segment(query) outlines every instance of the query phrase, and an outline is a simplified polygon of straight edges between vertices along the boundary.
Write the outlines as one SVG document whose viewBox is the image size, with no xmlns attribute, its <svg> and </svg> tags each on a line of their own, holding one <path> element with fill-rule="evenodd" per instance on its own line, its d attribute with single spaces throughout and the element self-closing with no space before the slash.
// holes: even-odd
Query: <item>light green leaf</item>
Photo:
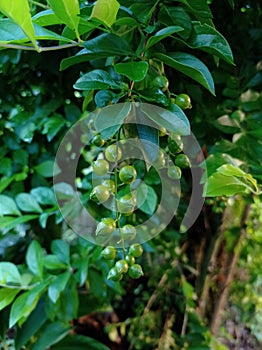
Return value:
<svg viewBox="0 0 262 350">
<path fill-rule="evenodd" d="M 29 5 L 28 0 L 18 0 L 12 1 L 0 0 L 0 11 L 5 14 L 8 18 L 10 18 L 16 23 L 20 26 L 23 31 L 33 44 L 35 47 L 38 51 L 38 47 L 36 43 L 35 35 L 31 17 Z"/>
<path fill-rule="evenodd" d="M 179 71 L 193 79 L 203 86 L 214 95 L 215 94 L 214 83 L 213 79 L 210 72 L 204 63 L 194 56 L 190 54 L 182 52 L 176 52 L 174 53 L 169 53 L 168 55 L 161 53 L 153 53 L 152 56 L 157 59 L 161 61 L 171 67 Z"/>
<path fill-rule="evenodd" d="M 146 185 L 145 183 L 141 183 L 136 189 L 137 206 L 139 210 L 149 215 L 153 215 L 157 206 L 158 198 L 154 190 L 151 186 Z"/>
<path fill-rule="evenodd" d="M 0 195 L 0 216 L 5 215 L 17 215 L 15 216 L 21 215 L 21 213 L 17 207 L 16 203 L 15 202 L 12 198 L 5 195 Z"/>
<path fill-rule="evenodd" d="M 120 4 L 115 0 L 97 0 L 92 10 L 92 12 L 90 18 L 96 18 L 104 23 L 109 27 L 110 27 L 115 23 L 117 14 L 120 7 Z"/>
<path fill-rule="evenodd" d="M 69 334 L 71 328 L 72 327 L 67 324 L 65 324 L 61 322 L 56 322 L 49 324 L 44 328 L 36 342 L 34 344 L 31 350 L 47 349 L 54 344 L 55 344 L 60 341 Z"/>
<path fill-rule="evenodd" d="M 68 266 L 59 260 L 57 256 L 53 254 L 49 254 L 44 257 L 44 266 L 46 269 L 53 270 L 62 269 L 66 269 Z"/>
<path fill-rule="evenodd" d="M 49 3 L 56 16 L 62 20 L 64 24 L 66 24 L 70 29 L 75 30 L 77 36 L 79 39 L 78 28 L 80 17 L 79 18 L 80 11 L 79 4 L 78 0 L 48 0 Z"/>
<path fill-rule="evenodd" d="M 17 226 L 21 224 L 35 219 L 38 218 L 38 215 L 24 215 L 17 218 L 7 216 L 0 218 L 0 225 L 1 229 L 5 229 L 7 231 L 11 230 Z"/>
<path fill-rule="evenodd" d="M 26 257 L 26 262 L 28 266 L 32 273 L 42 278 L 43 272 L 43 253 L 41 245 L 36 241 L 34 239 L 30 244 L 27 250 Z"/>
<path fill-rule="evenodd" d="M 190 135 L 190 126 L 189 122 L 187 118 L 183 112 L 177 105 L 177 111 L 170 111 L 154 105 L 143 103 L 140 108 L 144 114 L 158 125 L 165 128 L 170 132 L 174 132 L 178 135 Z"/>
<path fill-rule="evenodd" d="M 231 196 L 240 193 L 246 192 L 251 190 L 251 188 L 242 181 L 236 177 L 232 176 L 227 176 L 222 174 L 218 172 L 216 172 L 211 176 L 207 179 L 207 183 L 205 184 L 205 188 L 204 192 L 205 196 L 209 197 L 218 196 Z"/>
<path fill-rule="evenodd" d="M 131 80 L 137 82 L 143 80 L 146 76 L 148 69 L 148 63 L 144 61 L 139 61 L 141 62 L 133 62 L 119 63 L 114 66 L 115 71 L 118 73 L 127 77 Z"/>
<path fill-rule="evenodd" d="M 70 248 L 68 243 L 62 240 L 56 239 L 58 240 L 53 240 L 51 244 L 51 249 L 52 253 L 56 255 L 60 261 L 68 265 L 69 265 L 70 261 Z"/>
<path fill-rule="evenodd" d="M 96 127 L 97 132 L 101 133 L 101 136 L 105 139 L 107 139 L 114 135 L 116 131 L 120 128 L 124 120 L 130 112 L 131 108 L 131 103 L 126 103 L 122 104 L 119 104 L 107 106 L 102 109 L 97 115 L 94 121 L 95 129 Z"/>
<path fill-rule="evenodd" d="M 20 284 L 22 283 L 22 279 L 20 274 L 16 265 L 10 262 L 0 262 L 0 283 L 3 284 L 9 284 L 7 283 L 16 284 Z"/>
<path fill-rule="evenodd" d="M 110 89 L 108 88 L 117 89 L 121 89 L 121 87 L 106 71 L 98 69 L 96 69 L 80 77 L 76 82 L 73 87 L 76 89 L 83 90 L 93 90 Z"/>
<path fill-rule="evenodd" d="M 42 186 L 34 188 L 30 191 L 30 192 L 35 198 L 39 204 L 44 205 L 56 205 L 56 201 L 54 192 L 51 188 Z"/>
<path fill-rule="evenodd" d="M 33 23 L 43 27 L 48 26 L 60 24 L 63 22 L 54 14 L 55 13 L 51 10 L 45 10 L 40 12 L 39 12 L 32 17 Z"/>
<path fill-rule="evenodd" d="M 17 298 L 12 305 L 10 313 L 9 323 L 9 327 L 13 327 L 19 320 L 24 319 L 33 311 L 46 287 L 49 282 L 45 281 L 36 286 L 29 291 L 24 293 Z"/>
<path fill-rule="evenodd" d="M 190 38 L 186 41 L 183 42 L 191 48 L 196 49 L 200 49 L 207 52 L 215 55 L 221 58 L 230 64 L 233 64 L 233 55 L 229 45 L 226 39 L 213 27 L 207 24 L 202 24 L 197 21 L 192 21 L 193 26 Z"/>
<path fill-rule="evenodd" d="M 148 49 L 167 37 L 168 37 L 177 32 L 183 31 L 184 30 L 182 27 L 178 26 L 169 26 L 167 27 L 162 29 L 157 32 L 152 36 L 151 36 L 147 42 L 146 47 L 146 49 Z"/>
<path fill-rule="evenodd" d="M 16 197 L 16 202 L 18 206 L 21 210 L 25 212 L 42 213 L 42 209 L 41 208 L 37 202 L 34 196 L 30 194 L 26 193 L 19 193 Z"/>
<path fill-rule="evenodd" d="M 50 160 L 47 160 L 34 167 L 34 168 L 41 176 L 46 177 L 52 177 L 57 175 L 61 173 L 61 170 L 57 164 L 57 163 L 54 162 Z"/>
<path fill-rule="evenodd" d="M 1 288 L 0 291 L 0 310 L 4 309 L 7 306 L 13 301 L 16 296 L 20 291 L 20 289 L 19 289 Z"/>
<path fill-rule="evenodd" d="M 51 300 L 55 304 L 59 297 L 61 292 L 65 289 L 67 283 L 71 275 L 70 271 L 65 271 L 65 272 L 55 278 L 55 280 L 49 285 L 48 290 L 48 295 Z"/>
</svg>

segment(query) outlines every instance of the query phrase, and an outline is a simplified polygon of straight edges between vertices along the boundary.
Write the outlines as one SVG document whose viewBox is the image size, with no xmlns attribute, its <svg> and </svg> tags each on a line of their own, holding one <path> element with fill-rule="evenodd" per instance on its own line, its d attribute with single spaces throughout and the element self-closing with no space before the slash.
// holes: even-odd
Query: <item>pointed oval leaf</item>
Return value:
<svg viewBox="0 0 262 350">
<path fill-rule="evenodd" d="M 120 7 L 120 4 L 115 0 L 97 0 L 92 10 L 91 17 L 92 18 L 96 18 L 103 22 L 104 23 L 109 27 L 110 27 L 115 23 L 117 14 Z"/>
<path fill-rule="evenodd" d="M 38 49 L 35 37 L 34 28 L 32 22 L 29 5 L 28 0 L 18 0 L 12 1 L 0 0 L 0 11 L 5 14 L 8 18 L 10 18 L 16 23 L 20 26 L 23 31 L 33 44 L 35 47 L 37 51 Z"/>
<path fill-rule="evenodd" d="M 67 283 L 71 275 L 70 271 L 65 271 L 65 272 L 55 278 L 55 280 L 49 285 L 48 290 L 48 295 L 51 300 L 55 304 L 59 297 L 61 292 L 65 289 Z"/>
<path fill-rule="evenodd" d="M 93 338 L 86 336 L 78 335 L 74 335 L 70 334 L 70 335 L 60 342 L 53 347 L 53 350 L 73 350 L 71 349 L 78 350 L 86 349 L 91 350 L 110 350 L 109 348 L 97 340 Z"/>
<path fill-rule="evenodd" d="M 148 49 L 156 44 L 160 41 L 173 34 L 184 30 L 185 29 L 179 26 L 169 26 L 167 27 L 162 29 L 157 32 L 152 36 L 151 36 L 147 42 L 146 47 L 146 49 Z"/>
<path fill-rule="evenodd" d="M 56 201 L 54 192 L 51 188 L 42 186 L 32 189 L 30 192 L 35 198 L 39 204 L 44 205 L 56 205 Z"/>
<path fill-rule="evenodd" d="M 50 323 L 44 328 L 39 337 L 32 347 L 31 349 L 34 350 L 44 349 L 48 349 L 54 344 L 55 344 L 60 341 L 68 335 L 70 331 L 71 327 L 67 323 L 57 322 L 53 322 L 55 323 Z"/>
<path fill-rule="evenodd" d="M 62 240 L 58 239 L 51 242 L 51 249 L 52 253 L 56 255 L 60 261 L 68 265 L 69 265 L 70 261 L 70 248 L 68 243 Z"/>
<path fill-rule="evenodd" d="M 153 54 L 153 57 L 163 62 L 169 66 L 179 71 L 193 79 L 203 86 L 214 95 L 215 95 L 214 81 L 210 72 L 207 67 L 204 63 L 194 56 L 190 54 L 182 52 L 177 52 L 175 53 L 169 53 L 168 55 L 161 53 L 157 53 Z"/>
<path fill-rule="evenodd" d="M 95 129 L 96 127 L 97 132 L 101 133 L 101 135 L 104 139 L 108 139 L 109 138 L 117 132 L 121 126 L 124 120 L 128 115 L 130 113 L 131 107 L 131 103 L 122 103 L 120 104 L 112 105 L 104 107 L 97 115 L 94 121 Z"/>
<path fill-rule="evenodd" d="M 18 216 L 22 214 L 21 213 L 17 207 L 17 206 L 14 200 L 11 198 L 5 195 L 0 195 L 0 216 L 5 215 L 14 215 Z"/>
<path fill-rule="evenodd" d="M 1 288 L 0 291 L 0 310 L 4 309 L 7 306 L 13 301 L 16 296 L 20 291 L 20 289 L 19 289 Z"/>
<path fill-rule="evenodd" d="M 93 90 L 110 89 L 108 88 L 116 89 L 120 89 L 120 86 L 106 71 L 102 70 L 96 69 L 84 75 L 78 79 L 74 85 L 75 90 L 76 89 L 83 90 Z"/>
<path fill-rule="evenodd" d="M 5 231 L 7 231 L 11 230 L 17 226 L 21 224 L 35 219 L 38 218 L 38 215 L 24 215 L 16 218 L 8 216 L 3 217 L 1 218 L 0 216 L 0 225 L 1 229 L 5 229 Z"/>
<path fill-rule="evenodd" d="M 148 69 L 148 63 L 144 61 L 139 61 L 141 62 L 133 62 L 119 63 L 114 66 L 115 71 L 118 73 L 127 77 L 131 80 L 137 82 L 143 80 L 146 76 Z"/>
<path fill-rule="evenodd" d="M 27 250 L 26 257 L 26 262 L 28 266 L 32 273 L 40 277 L 42 277 L 43 273 L 43 251 L 41 246 L 37 241 L 33 240 L 30 244 Z"/>
<path fill-rule="evenodd" d="M 77 34 L 78 32 L 78 28 L 80 17 L 79 18 L 80 11 L 79 4 L 78 0 L 48 0 L 49 3 L 56 16 L 62 20 L 64 24 L 66 24 L 70 29 L 75 30 Z"/>
<path fill-rule="evenodd" d="M 187 118 L 183 112 L 178 106 L 174 107 L 173 111 L 166 110 L 158 106 L 145 103 L 140 105 L 141 110 L 147 117 L 153 121 L 158 125 L 165 128 L 167 131 L 174 132 L 178 135 L 183 135 L 185 136 L 190 134 L 190 124 Z"/>
<path fill-rule="evenodd" d="M 42 209 L 41 208 L 37 202 L 34 196 L 30 194 L 26 193 L 19 193 L 16 197 L 16 202 L 18 206 L 21 210 L 25 212 L 42 213 Z"/>
<path fill-rule="evenodd" d="M 233 176 L 227 176 L 222 174 L 218 172 L 216 172 L 211 176 L 207 179 L 207 183 L 205 185 L 205 190 L 204 192 L 205 196 L 209 197 L 220 196 L 230 196 L 234 195 L 238 193 L 245 192 L 250 189 L 250 187 L 238 178 Z"/>
<path fill-rule="evenodd" d="M 0 262 L 0 283 L 4 284 L 9 283 L 16 284 L 20 284 L 22 283 L 22 279 L 20 274 L 16 265 L 10 262 Z"/>
</svg>

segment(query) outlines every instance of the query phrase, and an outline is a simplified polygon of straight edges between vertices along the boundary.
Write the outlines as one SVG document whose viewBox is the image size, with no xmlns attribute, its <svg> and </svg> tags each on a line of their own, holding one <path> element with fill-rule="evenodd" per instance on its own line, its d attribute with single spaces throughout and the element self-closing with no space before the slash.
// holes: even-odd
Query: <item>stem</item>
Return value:
<svg viewBox="0 0 262 350">
<path fill-rule="evenodd" d="M 79 46 L 81 44 L 77 43 L 74 43 L 70 44 L 60 45 L 49 47 L 40 47 L 38 52 L 40 53 L 43 52 L 53 51 L 70 48 Z M 7 48 L 15 49 L 20 50 L 33 51 L 37 51 L 35 47 L 31 46 L 22 45 L 12 44 L 0 44 L 0 47 Z"/>
<path fill-rule="evenodd" d="M 42 8 L 45 9 L 49 9 L 49 7 L 39 2 L 33 0 L 29 0 L 30 3 L 37 6 Z"/>
</svg>

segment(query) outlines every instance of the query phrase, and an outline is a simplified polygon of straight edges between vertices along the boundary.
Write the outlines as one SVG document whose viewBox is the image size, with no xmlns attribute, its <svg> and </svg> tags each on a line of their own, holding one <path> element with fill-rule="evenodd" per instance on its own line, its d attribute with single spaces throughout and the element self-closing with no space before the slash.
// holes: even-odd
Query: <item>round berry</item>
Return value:
<svg viewBox="0 0 262 350">
<path fill-rule="evenodd" d="M 113 144 L 113 145 L 108 146 L 105 151 L 105 155 L 106 159 L 110 162 L 116 162 L 121 159 L 122 155 L 122 153 L 121 148 L 117 145 Z"/>
<path fill-rule="evenodd" d="M 126 184 L 130 184 L 136 180 L 137 174 L 136 169 L 132 166 L 128 165 L 121 168 L 119 173 L 119 177 L 122 182 Z"/>
<path fill-rule="evenodd" d="M 162 89 L 163 92 L 167 90 L 169 85 L 169 83 L 168 79 L 164 76 L 158 76 L 153 79 L 153 86 L 158 88 Z"/>
<path fill-rule="evenodd" d="M 189 158 L 188 159 L 187 155 L 184 154 L 180 154 L 175 157 L 175 165 L 176 165 L 181 168 L 184 169 L 190 168 L 191 166 Z"/>
<path fill-rule="evenodd" d="M 143 248 L 142 247 L 139 243 L 134 243 L 136 244 L 132 244 L 129 249 L 129 254 L 136 258 L 141 256 L 143 252 Z"/>
<path fill-rule="evenodd" d="M 112 233 L 116 228 L 116 224 L 114 219 L 110 218 L 102 218 L 100 222 L 98 224 L 96 230 L 96 235 L 108 235 Z"/>
<path fill-rule="evenodd" d="M 135 257 L 129 254 L 130 255 L 126 255 L 125 258 L 125 260 L 128 264 L 130 266 L 135 264 Z"/>
<path fill-rule="evenodd" d="M 93 201 L 96 197 L 100 203 L 104 203 L 105 202 L 109 199 L 110 195 L 110 191 L 109 190 L 106 186 L 102 185 L 98 185 L 94 187 L 90 195 L 90 197 Z"/>
<path fill-rule="evenodd" d="M 192 108 L 191 100 L 189 95 L 183 93 L 178 95 L 177 96 L 175 100 L 175 104 L 177 105 L 182 109 L 188 109 Z"/>
<path fill-rule="evenodd" d="M 136 264 L 129 266 L 128 274 L 131 278 L 136 279 L 141 278 L 139 277 L 143 276 L 143 271 L 141 265 L 137 264 Z"/>
<path fill-rule="evenodd" d="M 105 140 L 103 140 L 100 134 L 98 134 L 94 136 L 92 140 L 92 144 L 93 144 L 98 147 L 102 147 L 105 143 Z"/>
<path fill-rule="evenodd" d="M 129 267 L 128 263 L 124 260 L 120 260 L 116 262 L 115 267 L 118 272 L 122 274 L 127 272 Z"/>
<path fill-rule="evenodd" d="M 116 186 L 114 181 L 109 179 L 106 179 L 102 181 L 102 185 L 108 188 L 110 192 L 115 193 L 116 193 Z"/>
<path fill-rule="evenodd" d="M 120 197 L 117 201 L 117 208 L 120 213 L 129 214 L 133 212 L 136 204 L 136 200 L 134 196 L 130 193 Z"/>
<path fill-rule="evenodd" d="M 136 229 L 133 225 L 129 224 L 125 225 L 121 228 L 120 229 L 121 237 L 125 240 L 131 240 L 135 238 L 136 234 Z"/>
<path fill-rule="evenodd" d="M 178 180 L 181 178 L 182 174 L 182 173 L 181 169 L 177 166 L 173 165 L 175 166 L 170 166 L 168 169 L 168 173 L 167 173 L 169 178 L 171 179 Z"/>
<path fill-rule="evenodd" d="M 108 280 L 119 281 L 121 280 L 123 276 L 116 268 L 117 267 L 114 267 L 110 269 L 108 273 L 107 278 Z"/>
<path fill-rule="evenodd" d="M 93 167 L 93 171 L 98 175 L 105 175 L 109 170 L 109 164 L 106 160 L 102 159 L 99 159 L 95 161 L 92 166 Z"/>
<path fill-rule="evenodd" d="M 101 253 L 101 255 L 103 258 L 107 260 L 111 260 L 115 259 L 116 255 L 116 249 L 112 246 L 108 246 L 106 247 L 105 247 Z"/>
</svg>

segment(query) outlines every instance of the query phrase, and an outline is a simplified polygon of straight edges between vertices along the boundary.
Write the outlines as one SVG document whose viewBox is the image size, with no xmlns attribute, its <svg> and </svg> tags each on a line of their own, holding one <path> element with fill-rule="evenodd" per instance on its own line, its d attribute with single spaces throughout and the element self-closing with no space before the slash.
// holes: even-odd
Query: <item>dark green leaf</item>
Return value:
<svg viewBox="0 0 262 350">
<path fill-rule="evenodd" d="M 52 253 L 56 255 L 60 261 L 68 265 L 69 265 L 70 261 L 70 248 L 68 243 L 63 240 L 53 240 L 51 244 L 51 249 Z"/>
<path fill-rule="evenodd" d="M 139 81 L 143 80 L 146 76 L 148 69 L 148 63 L 144 61 L 139 61 L 141 62 L 133 62 L 119 63 L 114 66 L 115 71 L 118 73 L 127 77 L 132 81 L 138 82 Z"/>
<path fill-rule="evenodd" d="M 61 291 L 63 291 L 64 290 L 69 279 L 71 275 L 70 271 L 65 271 L 65 272 L 56 277 L 54 281 L 49 285 L 48 290 L 48 296 L 55 304 L 60 295 Z"/>
<path fill-rule="evenodd" d="M 75 90 L 76 89 L 83 90 L 91 90 L 110 89 L 108 88 L 117 89 L 121 89 L 121 87 L 118 82 L 115 81 L 106 71 L 100 70 L 97 69 L 85 74 L 78 79 L 74 85 Z"/>
<path fill-rule="evenodd" d="M 60 70 L 64 70 L 72 65 L 90 60 L 109 57 L 114 56 L 127 56 L 132 55 L 132 51 L 127 42 L 127 41 L 118 36 L 114 34 L 103 34 L 91 40 L 84 42 L 83 47 L 84 45 L 85 49 L 80 51 L 77 55 L 63 60 L 60 67 Z"/>
<path fill-rule="evenodd" d="M 36 241 L 34 239 L 30 244 L 27 251 L 26 256 L 26 261 L 28 266 L 32 273 L 40 277 L 42 277 L 43 271 L 43 253 L 41 245 Z"/>
<path fill-rule="evenodd" d="M 7 215 L 17 215 L 15 216 L 21 215 L 21 213 L 17 207 L 16 203 L 15 202 L 12 198 L 5 195 L 0 195 L 0 216 Z"/>
<path fill-rule="evenodd" d="M 106 106 L 107 104 L 112 102 L 113 104 L 117 103 L 120 97 L 119 94 L 117 94 L 109 90 L 99 90 L 96 94 L 94 99 L 97 106 L 97 107 L 101 108 Z"/>
<path fill-rule="evenodd" d="M 68 335 L 70 331 L 71 327 L 67 324 L 65 324 L 61 322 L 53 322 L 55 323 L 48 324 L 40 334 L 40 335 L 34 344 L 32 348 L 32 350 L 46 349 L 60 341 Z"/>
<path fill-rule="evenodd" d="M 78 335 L 70 335 L 57 344 L 51 349 L 56 350 L 81 350 L 85 349 L 92 350 L 109 350 L 109 348 L 96 340 L 92 338 L 86 336 Z"/>
<path fill-rule="evenodd" d="M 150 119 L 160 126 L 171 132 L 175 132 L 178 135 L 190 135 L 190 125 L 188 120 L 182 110 L 178 106 L 176 111 L 169 111 L 157 106 L 144 103 L 140 105 L 140 107 L 142 112 Z"/>
<path fill-rule="evenodd" d="M 47 134 L 47 140 L 50 141 L 52 140 L 65 124 L 66 121 L 65 120 L 61 115 L 57 114 L 54 115 L 48 118 L 44 125 L 44 130 L 43 128 L 42 134 Z"/>
<path fill-rule="evenodd" d="M 180 7 L 172 7 L 162 6 L 159 13 L 158 17 L 161 23 L 163 23 L 166 25 L 171 26 L 176 25 L 174 26 L 179 26 L 183 28 L 183 31 L 178 31 L 178 35 L 186 39 L 188 38 L 191 32 L 192 25 L 191 24 L 191 19 L 187 12 L 186 12 L 184 8 Z"/>
<path fill-rule="evenodd" d="M 196 81 L 203 86 L 213 94 L 215 94 L 214 86 L 214 82 L 212 77 L 208 69 L 204 63 L 194 56 L 190 54 L 181 52 L 174 53 L 170 53 L 167 55 L 160 53 L 151 54 L 157 59 L 188 76 Z"/>
<path fill-rule="evenodd" d="M 42 213 L 42 209 L 41 208 L 37 202 L 34 196 L 30 194 L 26 193 L 19 193 L 16 197 L 16 201 L 18 206 L 21 210 L 25 212 Z"/>
<path fill-rule="evenodd" d="M 152 36 L 151 36 L 147 42 L 146 47 L 146 49 L 148 49 L 167 37 L 168 37 L 177 32 L 183 31 L 183 28 L 179 26 L 169 26 L 167 27 L 162 29 L 157 32 Z"/>
<path fill-rule="evenodd" d="M 49 254 L 44 257 L 44 266 L 46 269 L 53 270 L 66 269 L 68 266 L 59 260 L 57 256 L 53 254 Z"/>
<path fill-rule="evenodd" d="M 7 231 L 11 230 L 17 226 L 21 224 L 35 219 L 38 218 L 38 215 L 24 215 L 17 218 L 7 216 L 2 218 L 0 218 L 0 225 L 1 229 L 5 229 Z"/>
<path fill-rule="evenodd" d="M 41 176 L 46 177 L 52 177 L 57 175 L 60 174 L 61 171 L 57 164 L 57 163 L 54 162 L 50 160 L 47 160 L 34 167 L 34 168 Z"/>
<path fill-rule="evenodd" d="M 143 183 L 136 188 L 137 207 L 143 212 L 149 215 L 153 215 L 157 206 L 158 198 L 153 188 Z"/>
<path fill-rule="evenodd" d="M 97 132 L 101 133 L 102 138 L 107 139 L 114 135 L 121 126 L 124 120 L 128 115 L 130 113 L 131 107 L 131 103 L 125 103 L 123 104 L 119 104 L 107 106 L 102 109 L 97 115 L 94 122 L 95 127 L 97 131 Z"/>
<path fill-rule="evenodd" d="M 42 186 L 38 187 L 36 187 L 32 189 L 30 193 L 34 196 L 38 203 L 39 203 L 42 205 L 56 205 L 56 201 L 55 197 L 54 192 L 51 188 Z"/>
<path fill-rule="evenodd" d="M 212 14 L 206 0 L 177 0 L 180 2 L 186 5 L 193 13 L 196 17 L 208 18 L 212 18 Z"/>
</svg>

